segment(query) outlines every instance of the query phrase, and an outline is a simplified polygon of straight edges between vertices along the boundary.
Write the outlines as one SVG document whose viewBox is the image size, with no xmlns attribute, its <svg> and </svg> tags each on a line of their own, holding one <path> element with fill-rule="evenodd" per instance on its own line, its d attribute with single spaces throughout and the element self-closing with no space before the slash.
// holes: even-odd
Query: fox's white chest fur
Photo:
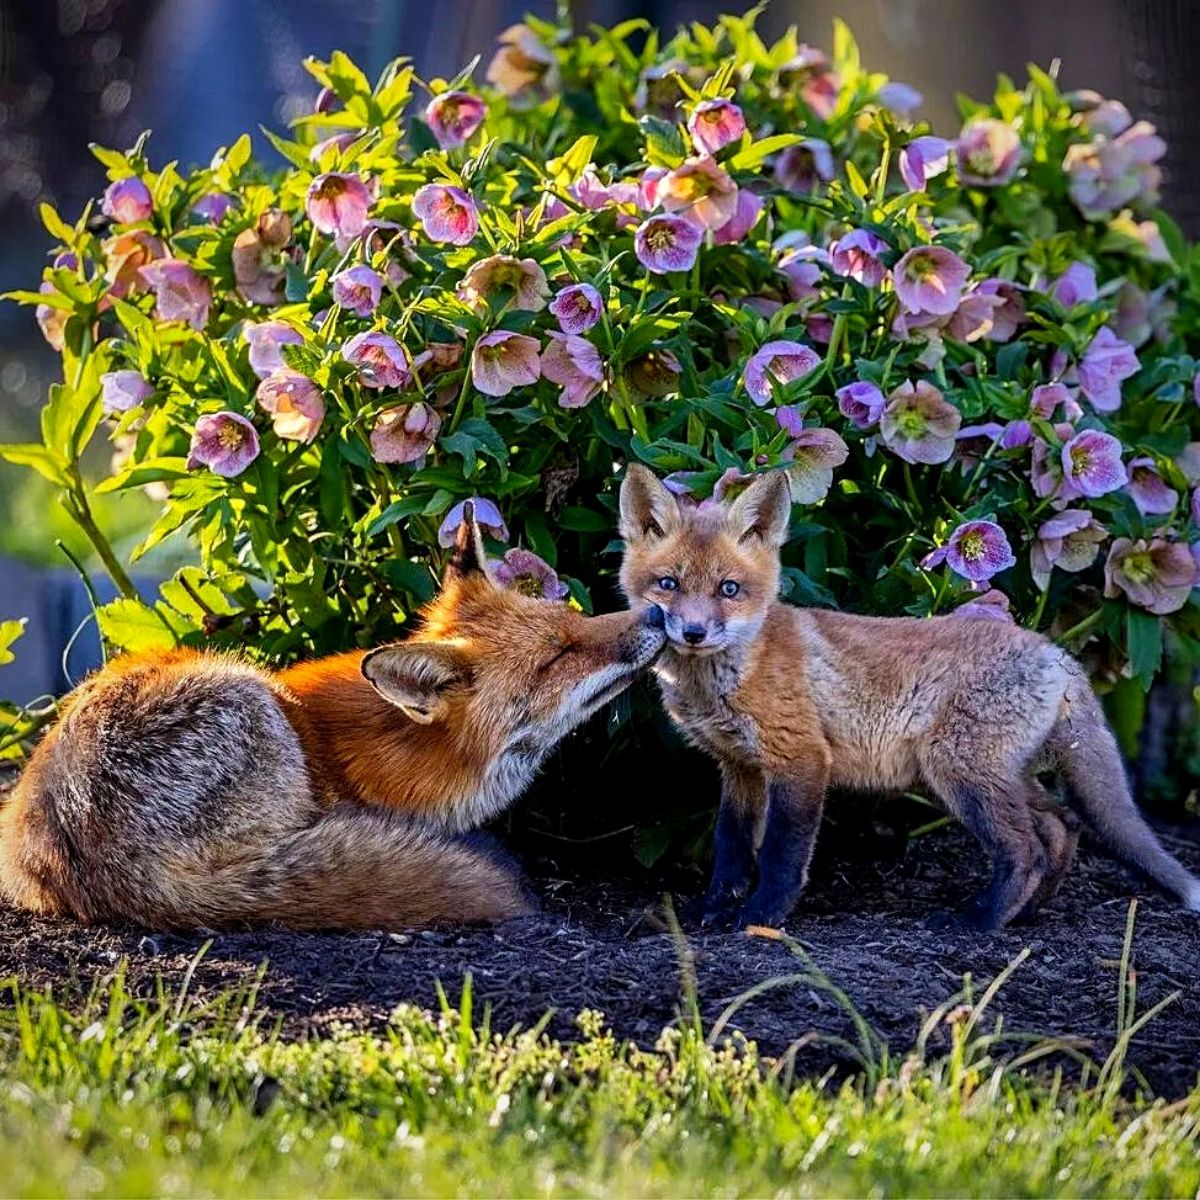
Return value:
<svg viewBox="0 0 1200 1200">
<path fill-rule="evenodd" d="M 739 684 L 740 665 L 728 652 L 707 656 L 684 657 L 668 651 L 658 661 L 655 670 L 667 712 L 685 735 L 698 746 L 722 759 L 748 763 L 756 763 L 759 753 L 759 741 L 757 729 L 752 718 L 734 708 L 732 702 Z"/>
</svg>

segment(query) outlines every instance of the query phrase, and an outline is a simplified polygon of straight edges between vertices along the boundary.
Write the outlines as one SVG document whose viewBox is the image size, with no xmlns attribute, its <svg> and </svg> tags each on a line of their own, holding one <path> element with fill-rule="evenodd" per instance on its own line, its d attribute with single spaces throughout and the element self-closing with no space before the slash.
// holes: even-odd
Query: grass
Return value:
<svg viewBox="0 0 1200 1200">
<path fill-rule="evenodd" d="M 254 1013 L 254 985 L 204 1003 L 162 988 L 151 999 L 131 997 L 119 972 L 75 1011 L 14 984 L 0 1015 L 0 1186 L 5 1195 L 616 1195 L 973 1195 L 1194 1194 L 1200 1187 L 1200 1089 L 1171 1105 L 1131 1090 L 1126 1057 L 1137 1023 L 1127 942 L 1118 1045 L 1105 1064 L 1091 1064 L 1071 1045 L 1009 1036 L 988 1014 L 992 998 L 1021 960 L 976 996 L 972 986 L 927 1019 L 910 1054 L 893 1058 L 861 1019 L 846 1049 L 860 1070 L 841 1082 L 794 1077 L 791 1055 L 770 1062 L 740 1038 L 702 1029 L 694 1007 L 646 1049 L 614 1041 L 598 1012 L 580 1014 L 578 1039 L 560 1043 L 538 1029 L 500 1033 L 473 1009 L 469 983 L 455 1008 L 446 1000 L 437 1014 L 402 1006 L 379 1034 L 341 1028 L 321 1039 L 289 1040 Z M 797 948 L 799 970 L 787 981 L 839 995 Z M 1082 1081 L 1068 1085 L 1047 1055 L 1071 1055 L 1083 1065 Z"/>
</svg>

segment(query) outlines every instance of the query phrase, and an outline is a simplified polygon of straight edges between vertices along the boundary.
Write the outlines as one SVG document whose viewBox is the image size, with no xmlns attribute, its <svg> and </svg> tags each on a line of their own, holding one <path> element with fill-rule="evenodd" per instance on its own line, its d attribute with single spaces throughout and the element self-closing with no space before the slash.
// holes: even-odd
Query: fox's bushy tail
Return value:
<svg viewBox="0 0 1200 1200">
<path fill-rule="evenodd" d="M 1054 734 L 1059 760 L 1074 803 L 1113 854 L 1177 897 L 1191 910 L 1200 911 L 1200 881 L 1164 848 L 1142 816 L 1132 796 L 1121 755 L 1095 695 L 1082 677 L 1073 683 L 1066 696 L 1064 707 Z"/>
</svg>

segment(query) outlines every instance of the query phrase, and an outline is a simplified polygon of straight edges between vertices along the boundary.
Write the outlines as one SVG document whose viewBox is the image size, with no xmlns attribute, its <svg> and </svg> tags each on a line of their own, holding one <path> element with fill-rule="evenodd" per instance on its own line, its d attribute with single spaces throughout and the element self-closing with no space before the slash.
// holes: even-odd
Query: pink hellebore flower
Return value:
<svg viewBox="0 0 1200 1200">
<path fill-rule="evenodd" d="M 922 565 L 928 568 L 945 561 L 955 573 L 975 583 L 983 582 L 1016 564 L 1016 560 L 1003 529 L 993 521 L 975 520 L 963 523 L 954 530 L 945 546 L 927 556 Z"/>
<path fill-rule="evenodd" d="M 335 303 L 361 317 L 369 317 L 379 304 L 382 293 L 383 279 L 376 271 L 366 265 L 358 265 L 340 272 L 332 278 L 332 295 Z"/>
<path fill-rule="evenodd" d="M 430 406 L 423 402 L 388 408 L 379 413 L 370 436 L 371 455 L 379 463 L 414 463 L 422 459 L 435 442 L 441 427 L 441 416 Z"/>
<path fill-rule="evenodd" d="M 552 49 L 544 44 L 533 29 L 521 22 L 508 28 L 499 35 L 500 46 L 486 70 L 486 79 L 507 96 L 522 102 L 538 93 L 550 94 L 556 89 L 558 80 L 557 60 Z"/>
<path fill-rule="evenodd" d="M 775 166 L 775 177 L 778 184 L 787 190 L 796 193 L 806 193 L 812 191 L 820 182 L 829 182 L 834 178 L 835 170 L 830 144 L 826 140 L 815 138 L 805 138 L 801 142 L 785 148 L 780 155 Z"/>
<path fill-rule="evenodd" d="M 673 271 L 688 271 L 694 265 L 703 236 L 702 228 L 678 215 L 663 214 L 650 217 L 639 225 L 635 234 L 635 252 L 638 259 L 646 269 L 655 274 L 663 274 Z"/>
<path fill-rule="evenodd" d="M 595 287 L 587 283 L 579 283 L 564 288 L 558 292 L 548 306 L 548 310 L 556 319 L 562 332 L 573 335 L 582 335 L 598 323 L 603 312 L 603 299 Z"/>
<path fill-rule="evenodd" d="M 859 429 L 869 429 L 879 421 L 887 402 L 881 391 L 875 384 L 865 381 L 857 381 L 837 389 L 836 394 L 840 412 Z"/>
<path fill-rule="evenodd" d="M 186 464 L 187 469 L 193 470 L 200 466 L 206 466 L 215 473 L 226 478 L 237 476 L 245 470 L 259 454 L 259 441 L 257 432 L 251 422 L 237 413 L 224 411 L 202 416 L 197 420 Z"/>
<path fill-rule="evenodd" d="M 702 101 L 695 106 L 686 124 L 696 148 L 705 154 L 714 155 L 722 149 L 741 138 L 747 128 L 741 108 L 729 100 L 720 98 Z"/>
<path fill-rule="evenodd" d="M 635 394 L 645 396 L 667 396 L 677 391 L 682 368 L 673 352 L 660 346 L 654 346 L 637 356 L 625 366 L 624 380 Z"/>
<path fill-rule="evenodd" d="M 890 249 L 887 243 L 868 230 L 858 229 L 848 233 L 830 246 L 830 261 L 832 269 L 836 274 L 852 278 L 868 287 L 878 286 L 887 276 L 887 268 L 879 257 Z"/>
<path fill-rule="evenodd" d="M 220 223 L 233 204 L 233 199 L 227 194 L 220 192 L 211 192 L 200 197 L 193 206 L 192 213 L 216 225 Z"/>
<path fill-rule="evenodd" d="M 783 453 L 793 503 L 812 504 L 824 499 L 832 484 L 833 469 L 846 461 L 849 451 L 845 442 L 835 431 L 825 428 L 804 428 L 802 415 L 794 408 L 785 406 L 776 409 L 776 418 L 779 424 L 789 435 L 790 440 Z"/>
<path fill-rule="evenodd" d="M 970 275 L 970 266 L 951 250 L 937 245 L 916 246 L 905 253 L 895 265 L 893 275 L 896 293 L 905 309 L 913 314 L 951 315 L 957 308 L 962 296 L 963 289 Z"/>
<path fill-rule="evenodd" d="M 1121 459 L 1122 447 L 1120 441 L 1110 434 L 1097 430 L 1084 430 L 1069 439 L 1061 449 L 1061 461 L 1064 480 L 1085 496 L 1092 498 L 1103 496 L 1125 485 L 1128 478 L 1126 469 Z"/>
<path fill-rule="evenodd" d="M 1141 364 L 1132 346 L 1120 340 L 1107 325 L 1099 330 L 1088 347 L 1078 367 L 1079 388 L 1095 410 L 1106 413 L 1115 411 L 1122 405 L 1121 383 L 1138 372 Z"/>
<path fill-rule="evenodd" d="M 102 213 L 118 224 L 131 224 L 149 219 L 152 213 L 152 196 L 144 182 L 136 177 L 127 177 L 111 183 L 106 190 L 102 202 Z"/>
<path fill-rule="evenodd" d="M 1019 284 L 999 278 L 990 278 L 982 281 L 974 288 L 976 293 L 997 298 L 1001 303 L 992 310 L 992 326 L 987 338 L 994 343 L 1008 342 L 1018 331 L 1025 319 L 1026 311 Z"/>
<path fill-rule="evenodd" d="M 765 344 L 749 358 L 744 371 L 743 382 L 748 394 L 755 404 L 761 407 L 772 401 L 774 384 L 784 385 L 808 375 L 822 365 L 821 357 L 809 347 L 793 341 L 777 340 Z"/>
<path fill-rule="evenodd" d="M 1010 600 L 1005 594 L 994 588 L 990 588 L 987 591 L 952 610 L 948 615 L 953 618 L 968 619 L 986 619 L 1009 622 L 1013 620 L 1010 611 Z"/>
<path fill-rule="evenodd" d="M 1128 465 L 1129 480 L 1127 490 L 1142 516 L 1167 514 L 1173 511 L 1179 500 L 1179 494 L 1164 481 L 1153 458 L 1145 456 L 1132 459 Z"/>
<path fill-rule="evenodd" d="M 547 345 L 541 356 L 541 373 L 543 377 L 563 387 L 557 402 L 561 408 L 582 408 L 599 392 L 605 377 L 604 367 L 598 349 L 584 337 L 549 331 Z"/>
<path fill-rule="evenodd" d="M 1070 389 L 1060 381 L 1035 387 L 1031 393 L 1030 413 L 1051 421 L 1061 407 L 1064 421 L 1073 422 L 1083 417 L 1083 411 L 1076 401 Z"/>
<path fill-rule="evenodd" d="M 1068 148 L 1062 167 L 1068 176 L 1068 189 L 1072 200 L 1085 218 L 1093 220 L 1104 219 L 1131 203 L 1153 203 L 1157 198 L 1162 173 L 1156 162 L 1166 153 L 1166 145 L 1149 123 L 1141 121 L 1125 130 L 1117 138 L 1099 137 L 1094 141 L 1074 144 Z"/>
<path fill-rule="evenodd" d="M 242 336 L 249 346 L 249 360 L 252 369 L 259 378 L 264 378 L 285 365 L 280 348 L 286 344 L 303 344 L 303 336 L 296 330 L 282 322 L 268 321 L 256 324 L 248 324 L 243 327 Z"/>
<path fill-rule="evenodd" d="M 532 258 L 518 259 L 511 255 L 497 254 L 475 262 L 469 269 L 458 286 L 458 297 L 477 311 L 485 311 L 490 300 L 503 294 L 513 308 L 536 312 L 544 309 L 551 293 L 544 269 Z"/>
<path fill-rule="evenodd" d="M 531 551 L 520 548 L 514 548 L 507 551 L 503 558 L 489 563 L 491 577 L 500 586 L 534 598 L 555 601 L 563 601 L 569 596 L 569 587 L 541 557 Z"/>
<path fill-rule="evenodd" d="M 486 118 L 487 106 L 481 98 L 462 90 L 449 90 L 441 93 L 431 99 L 425 110 L 425 119 L 443 150 L 462 146 L 471 138 Z"/>
<path fill-rule="evenodd" d="M 478 231 L 478 215 L 473 198 L 459 188 L 450 185 L 428 184 L 417 190 L 412 200 L 412 211 L 422 222 L 424 231 L 431 240 L 462 246 L 470 243 Z"/>
<path fill-rule="evenodd" d="M 483 336 L 476 342 L 471 359 L 471 376 L 475 388 L 484 395 L 499 397 L 509 394 L 514 388 L 534 384 L 540 376 L 539 345 L 535 338 L 503 330 L 497 330 Z"/>
<path fill-rule="evenodd" d="M 764 199 L 747 188 L 741 188 L 738 192 L 736 208 L 730 220 L 713 233 L 713 243 L 717 245 L 733 244 L 741 241 L 753 229 L 765 205 Z"/>
<path fill-rule="evenodd" d="M 411 384 L 411 373 L 408 360 L 399 344 L 389 335 L 380 331 L 365 331 L 354 336 L 343 346 L 342 355 L 344 360 L 359 368 L 359 379 L 366 386 L 374 388 L 403 388 Z"/>
<path fill-rule="evenodd" d="M 138 370 L 124 369 L 102 374 L 100 378 L 102 389 L 102 403 L 106 413 L 122 413 L 144 403 L 154 392 L 154 388 Z"/>
<path fill-rule="evenodd" d="M 165 257 L 166 249 L 162 241 L 144 230 L 134 229 L 123 232 L 102 242 L 105 262 L 105 278 L 110 284 L 109 295 L 121 298 L 143 290 L 148 286 L 141 273 L 146 264 Z"/>
<path fill-rule="evenodd" d="M 327 173 L 316 177 L 309 188 L 306 199 L 306 211 L 315 228 L 323 234 L 354 238 L 362 233 L 367 224 L 367 217 L 372 201 L 369 190 L 357 174 Z"/>
<path fill-rule="evenodd" d="M 285 298 L 286 268 L 286 248 L 292 236 L 291 219 L 281 209 L 269 209 L 258 217 L 253 225 L 241 231 L 235 239 L 231 252 L 233 272 L 240 291 L 251 303 L 271 306 L 281 304 Z"/>
<path fill-rule="evenodd" d="M 718 229 L 733 219 L 737 206 L 738 188 L 726 171 L 709 155 L 689 159 L 663 177 L 657 186 L 656 198 L 666 211 L 677 213 L 705 229 Z"/>
<path fill-rule="evenodd" d="M 506 542 L 509 537 L 509 531 L 495 502 L 487 498 L 471 497 L 470 502 L 473 506 L 475 521 L 481 529 L 491 534 L 499 541 Z M 444 549 L 454 545 L 457 532 L 464 519 L 464 509 L 467 501 L 463 500 L 451 507 L 438 530 L 438 542 Z"/>
<path fill-rule="evenodd" d="M 178 259 L 166 258 L 152 261 L 140 268 L 140 278 L 155 292 L 157 317 L 163 321 L 180 320 L 187 322 L 193 329 L 200 330 L 206 326 L 212 299 L 211 288 L 208 280 L 201 276 L 188 264 Z"/>
<path fill-rule="evenodd" d="M 1046 590 L 1054 566 L 1069 572 L 1077 572 L 1090 567 L 1097 557 L 1101 543 L 1107 538 L 1108 532 L 1087 509 L 1067 509 L 1044 522 L 1038 529 L 1037 538 L 1030 552 L 1031 575 L 1039 589 Z"/>
<path fill-rule="evenodd" d="M 261 407 L 272 416 L 274 432 L 280 439 L 310 443 L 315 439 L 325 417 L 325 403 L 320 389 L 314 381 L 301 373 L 285 366 L 278 369 L 260 383 L 256 391 L 256 397 Z"/>
<path fill-rule="evenodd" d="M 1200 575 L 1200 570 L 1188 547 L 1181 543 L 1172 543 L 1158 537 L 1148 540 L 1131 541 L 1128 537 L 1115 539 L 1105 565 L 1105 597 L 1114 598 L 1123 593 L 1130 602 L 1156 615 L 1166 615 L 1177 611 L 1185 605 Z"/>
<path fill-rule="evenodd" d="M 944 173 L 948 168 L 951 143 L 944 139 L 932 136 L 924 136 L 913 139 L 901 152 L 899 162 L 900 175 L 910 191 L 924 191 L 927 181 Z"/>
<path fill-rule="evenodd" d="M 890 81 L 882 86 L 877 93 L 878 101 L 900 119 L 906 120 L 911 119 L 923 104 L 924 100 L 923 94 L 904 82 Z"/>
<path fill-rule="evenodd" d="M 1022 152 L 1019 136 L 1007 122 L 992 118 L 977 118 L 968 122 L 963 128 L 955 145 L 955 150 L 960 178 L 964 184 L 975 186 L 997 186 L 1009 183 L 1020 165 Z"/>
<path fill-rule="evenodd" d="M 61 353 L 65 345 L 65 328 L 70 315 L 69 311 L 49 304 L 37 304 L 35 311 L 35 317 L 40 330 L 47 343 L 56 351 Z M 54 285 L 48 281 L 43 281 L 39 286 L 39 292 L 44 294 L 57 293 Z"/>
<path fill-rule="evenodd" d="M 786 278 L 790 298 L 799 303 L 815 299 L 820 295 L 818 285 L 823 275 L 822 266 L 829 263 L 828 253 L 816 246 L 807 245 L 788 249 L 779 260 L 778 269 Z"/>
<path fill-rule="evenodd" d="M 880 434 L 885 444 L 903 460 L 912 463 L 936 464 L 948 461 L 953 454 L 956 435 L 961 425 L 961 415 L 958 409 L 945 400 L 941 391 L 926 381 L 906 381 L 891 393 L 880 419 Z"/>
<path fill-rule="evenodd" d="M 1094 267 L 1082 262 L 1074 262 L 1050 285 L 1049 294 L 1060 304 L 1066 308 L 1094 300 L 1098 294 L 1096 274 Z"/>
</svg>

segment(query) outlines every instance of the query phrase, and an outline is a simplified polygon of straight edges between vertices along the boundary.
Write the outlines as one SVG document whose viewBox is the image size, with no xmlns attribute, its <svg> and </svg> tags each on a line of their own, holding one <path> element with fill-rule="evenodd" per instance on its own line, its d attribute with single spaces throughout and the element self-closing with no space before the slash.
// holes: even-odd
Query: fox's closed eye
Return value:
<svg viewBox="0 0 1200 1200">
<path fill-rule="evenodd" d="M 573 645 L 567 644 L 560 647 L 552 657 L 538 668 L 538 672 L 542 673 L 548 670 L 573 649 Z"/>
</svg>

